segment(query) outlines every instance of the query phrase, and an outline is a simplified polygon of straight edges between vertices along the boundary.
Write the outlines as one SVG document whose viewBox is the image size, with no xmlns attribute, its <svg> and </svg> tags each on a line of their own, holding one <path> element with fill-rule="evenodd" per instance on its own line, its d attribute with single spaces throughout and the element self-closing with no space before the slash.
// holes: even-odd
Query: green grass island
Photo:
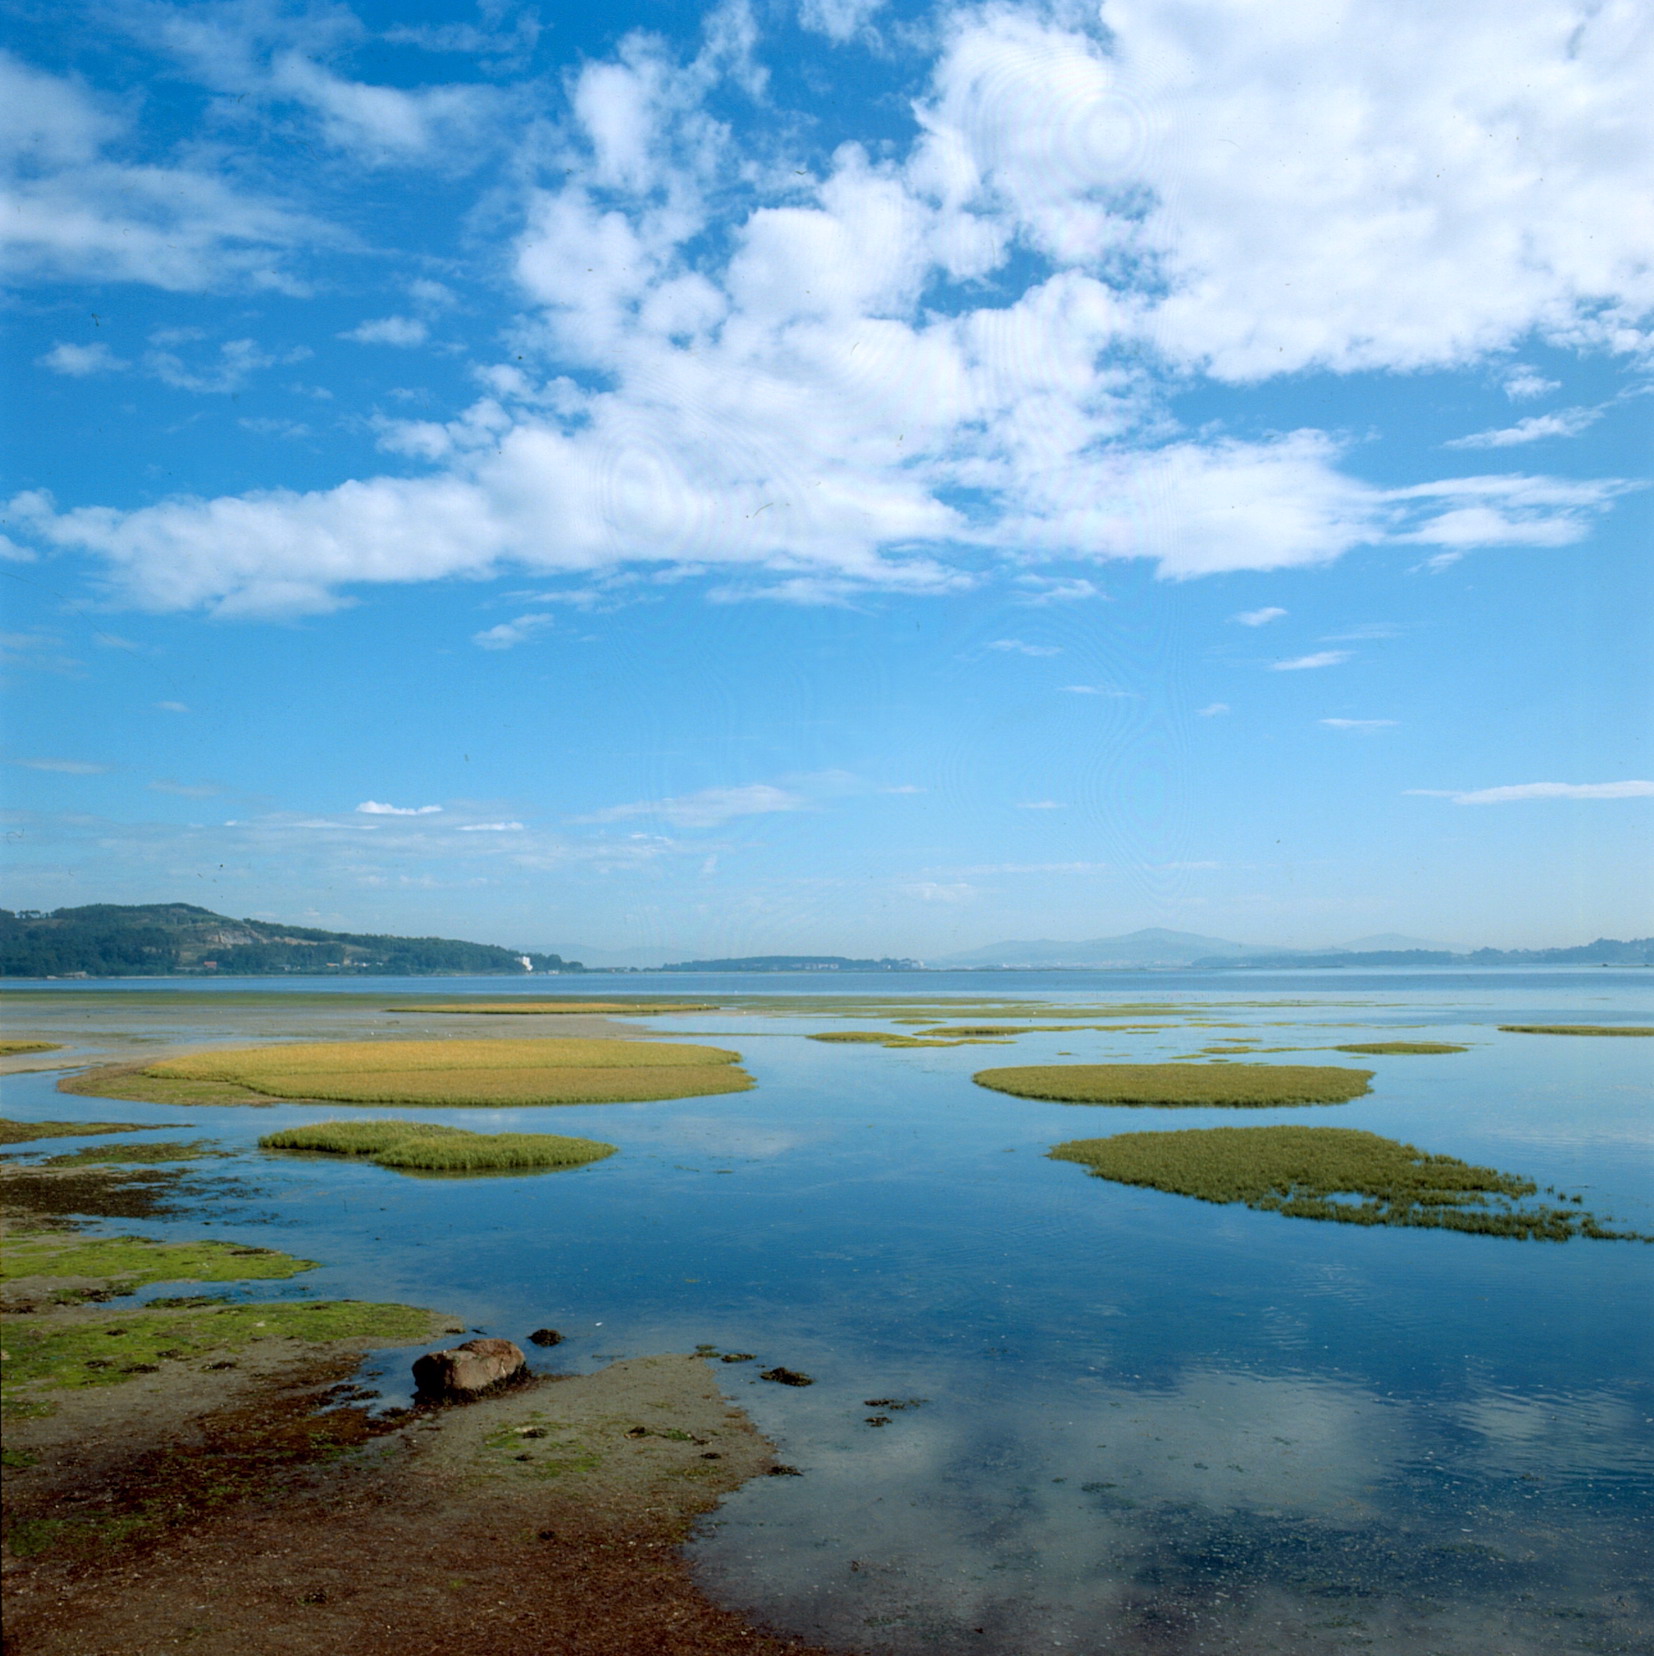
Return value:
<svg viewBox="0 0 1654 1656">
<path fill-rule="evenodd" d="M 1565 1241 L 1575 1237 L 1654 1241 L 1635 1232 L 1611 1229 L 1571 1198 L 1568 1205 L 1527 1202 L 1539 1191 L 1535 1182 L 1358 1129 L 1283 1125 L 1140 1132 L 1060 1143 L 1048 1153 L 1053 1159 L 1076 1162 L 1098 1178 L 1222 1204 L 1236 1203 L 1286 1216 L 1352 1224 L 1447 1229 L 1528 1240 Z"/>
<path fill-rule="evenodd" d="M 1344 1044 L 1331 1050 L 1360 1055 L 1436 1055 L 1460 1053 L 1470 1050 L 1466 1046 L 1448 1043 L 1428 1042 L 1388 1041 L 1382 1042 Z"/>
<path fill-rule="evenodd" d="M 33 1040 L 12 1039 L 0 1041 L 0 1058 L 62 1050 L 61 1043 Z"/>
<path fill-rule="evenodd" d="M 142 1124 L 138 1123 L 49 1121 L 25 1122 L 0 1117 L 0 1146 L 59 1137 L 88 1137 L 114 1133 L 140 1131 L 179 1126 L 175 1123 Z"/>
<path fill-rule="evenodd" d="M 1002 1067 L 978 1071 L 973 1079 L 983 1087 L 1024 1098 L 1072 1104 L 1187 1107 L 1261 1107 L 1343 1103 L 1367 1094 L 1373 1071 L 1346 1067 L 1223 1063 L 1172 1063 L 1152 1064 L 1075 1064 Z"/>
<path fill-rule="evenodd" d="M 1546 1025 L 1497 1025 L 1501 1032 L 1563 1036 L 1654 1037 L 1654 1026 Z"/>
<path fill-rule="evenodd" d="M 283 1130 L 259 1138 L 262 1149 L 301 1151 L 367 1159 L 378 1165 L 402 1171 L 461 1173 L 574 1168 L 615 1155 L 617 1147 L 600 1141 L 563 1135 L 514 1133 L 482 1134 L 452 1127 L 395 1120 L 327 1121 Z"/>
<path fill-rule="evenodd" d="M 732 1051 L 715 1047 L 603 1039 L 541 1037 L 524 1039 L 388 1040 L 291 1044 L 206 1052 L 139 1065 L 113 1066 L 64 1079 L 59 1090 L 167 1104 L 254 1104 L 281 1100 L 373 1105 L 490 1107 L 650 1101 L 745 1091 L 756 1085 Z"/>
</svg>

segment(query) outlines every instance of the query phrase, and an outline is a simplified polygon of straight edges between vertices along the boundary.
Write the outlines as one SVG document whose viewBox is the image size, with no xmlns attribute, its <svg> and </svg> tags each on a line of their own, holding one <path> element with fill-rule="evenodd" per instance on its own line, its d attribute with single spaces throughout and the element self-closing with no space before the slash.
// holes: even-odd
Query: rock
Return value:
<svg viewBox="0 0 1654 1656">
<path fill-rule="evenodd" d="M 719 1359 L 723 1363 L 730 1364 L 754 1360 L 754 1354 L 741 1352 L 724 1353 Z"/>
<path fill-rule="evenodd" d="M 465 1342 L 458 1347 L 426 1354 L 413 1363 L 413 1372 L 418 1391 L 422 1397 L 451 1401 L 471 1399 L 523 1377 L 526 1371 L 526 1356 L 513 1342 L 494 1338 L 481 1338 Z"/>
<path fill-rule="evenodd" d="M 769 1370 L 761 1372 L 760 1377 L 763 1380 L 796 1387 L 808 1386 L 814 1383 L 812 1377 L 782 1366 L 777 1366 Z"/>
<path fill-rule="evenodd" d="M 541 1346 L 549 1347 L 562 1343 L 563 1337 L 558 1331 L 550 1328 L 541 1328 L 532 1332 L 528 1337 L 531 1343 Z"/>
</svg>

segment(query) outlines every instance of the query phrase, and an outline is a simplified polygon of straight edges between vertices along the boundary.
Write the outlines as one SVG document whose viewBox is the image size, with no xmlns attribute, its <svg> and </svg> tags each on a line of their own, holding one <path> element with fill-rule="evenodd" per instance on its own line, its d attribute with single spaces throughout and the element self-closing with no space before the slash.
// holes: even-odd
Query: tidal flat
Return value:
<svg viewBox="0 0 1654 1656">
<path fill-rule="evenodd" d="M 83 1234 L 266 1247 L 315 1268 L 258 1282 L 143 1281 L 128 1301 L 65 1307 L 110 1326 L 163 1300 L 440 1306 L 472 1333 L 518 1340 L 553 1329 L 558 1380 L 486 1417 L 457 1410 L 440 1432 L 407 1417 L 409 1347 L 350 1352 L 319 1391 L 349 1387 L 319 1408 L 336 1437 L 245 1536 L 266 1545 L 251 1558 L 228 1522 L 159 1540 L 148 1605 L 88 1576 L 93 1539 L 29 1555 L 37 1596 L 16 1598 L 64 1652 L 146 1649 L 187 1630 L 208 1653 L 349 1648 L 358 1617 L 404 1600 L 425 1627 L 504 1648 L 588 1638 L 575 1564 L 630 1614 L 629 1648 L 718 1649 L 675 1620 L 686 1585 L 704 1612 L 829 1650 L 884 1656 L 1209 1647 L 1230 1656 L 1382 1649 L 1397 1656 L 1626 1656 L 1651 1642 L 1654 1341 L 1630 1308 L 1650 1302 L 1651 1249 L 1579 1238 L 1561 1246 L 1417 1225 L 1320 1223 L 1083 1175 L 1047 1152 L 1076 1133 L 1074 1107 L 975 1086 L 981 1051 L 810 1040 L 812 1034 L 998 1026 L 1011 1065 L 1162 1065 L 1212 1039 L 1243 1070 L 1268 1046 L 1332 1068 L 1334 1046 L 1396 1042 L 1463 1046 L 1450 1063 L 1374 1054 L 1366 1092 L 1333 1108 L 1249 1107 L 1247 1128 L 1328 1123 L 1537 1184 L 1532 1201 L 1654 1232 L 1646 1065 L 1636 1040 L 1540 1041 L 1499 1024 L 1647 1024 L 1645 972 L 1537 974 L 1003 974 L 844 982 L 638 981 L 647 1000 L 686 990 L 703 1010 L 643 1017 L 568 1015 L 556 1028 L 615 1043 L 703 1044 L 737 1052 L 757 1086 L 735 1093 L 559 1108 L 555 1125 L 620 1152 L 569 1173 L 404 1179 L 360 1156 L 259 1150 L 261 1136 L 377 1112 L 479 1133 L 535 1133 L 545 1113 L 507 1104 L 374 1111 L 265 1095 L 255 1104 L 106 1103 L 42 1074 L 6 1078 L 8 1118 L 39 1122 L 115 1114 L 155 1143 L 204 1136 L 233 1159 L 102 1170 L 113 1183 L 156 1177 L 171 1212 L 92 1223 Z M 278 1044 L 520 1038 L 533 1020 L 384 1009 L 506 995 L 498 983 L 369 983 L 338 990 L 62 987 L 0 998 L 18 1035 L 56 1041 L 85 1070 Z M 252 1389 L 219 1410 L 225 1466 L 261 1465 L 311 1417 Z M 65 1390 L 38 1429 L 70 1433 L 72 1410 L 132 1396 L 163 1423 L 165 1364 L 162 1358 L 163 1373 Z M 738 1406 L 796 1476 L 737 1477 L 715 1428 Z M 586 1483 L 634 1455 L 701 1506 L 661 1531 L 647 1489 Z M 672 1375 L 674 1363 L 729 1400 L 648 1414 L 632 1382 Z M 1128 1125 L 1166 1132 L 1234 1125 L 1231 1107 L 1142 1105 Z M 104 1494 L 97 1458 L 66 1438 L 51 1490 Z M 213 1383 L 248 1383 L 262 1346 L 228 1354 Z M 567 1493 L 569 1519 L 540 1521 L 514 1503 Z M 121 1500 L 75 1502 L 53 1515 L 131 1517 Z M 479 1441 L 455 1459 L 435 1447 L 474 1418 Z M 352 1527 L 351 1562 L 327 1554 L 342 1522 Z M 781 1368 L 813 1378 L 804 1389 L 758 1379 Z M 748 1362 L 665 1359 L 701 1347 Z M 378 1447 L 399 1472 L 376 1484 Z"/>
</svg>

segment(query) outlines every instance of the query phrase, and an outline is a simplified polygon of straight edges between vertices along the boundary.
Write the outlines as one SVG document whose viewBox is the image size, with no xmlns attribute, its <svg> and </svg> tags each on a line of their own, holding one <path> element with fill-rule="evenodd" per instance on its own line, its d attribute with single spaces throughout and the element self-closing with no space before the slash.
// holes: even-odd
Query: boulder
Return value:
<svg viewBox="0 0 1654 1656">
<path fill-rule="evenodd" d="M 452 1348 L 423 1355 L 412 1364 L 418 1393 L 425 1398 L 447 1400 L 468 1400 L 527 1376 L 526 1355 L 511 1341 L 494 1338 L 478 1338 Z"/>
</svg>

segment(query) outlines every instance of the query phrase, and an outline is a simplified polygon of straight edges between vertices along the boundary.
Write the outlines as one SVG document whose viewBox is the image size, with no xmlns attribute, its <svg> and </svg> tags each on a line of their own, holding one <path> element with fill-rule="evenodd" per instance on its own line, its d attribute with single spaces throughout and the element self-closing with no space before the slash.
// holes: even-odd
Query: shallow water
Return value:
<svg viewBox="0 0 1654 1656">
<path fill-rule="evenodd" d="M 1654 1247 L 1579 1240 L 1564 1245 L 1298 1221 L 1113 1185 L 1043 1155 L 1062 1139 L 1149 1128 L 1290 1121 L 1364 1127 L 1582 1194 L 1591 1210 L 1654 1232 L 1649 1101 L 1654 1041 L 1501 1035 L 1498 1022 L 1651 1022 L 1646 973 L 1584 970 L 1482 973 L 1023 973 L 775 979 L 624 976 L 599 993 L 767 996 L 736 1011 L 648 1019 L 648 1029 L 734 1045 L 760 1085 L 748 1094 L 634 1105 L 418 1112 L 476 1130 L 556 1130 L 613 1141 L 623 1154 L 577 1172 L 427 1180 L 366 1166 L 262 1155 L 252 1140 L 277 1126 L 350 1112 L 334 1107 L 168 1109 L 56 1094 L 49 1074 L 4 1081 L 9 1116 L 182 1122 L 246 1156 L 212 1165 L 259 1188 L 215 1204 L 215 1231 L 327 1262 L 277 1292 L 409 1299 L 515 1340 L 547 1322 L 565 1332 L 560 1368 L 707 1342 L 760 1359 L 716 1372 L 806 1476 L 758 1481 L 724 1503 L 693 1546 L 701 1579 L 715 1595 L 787 1630 L 867 1651 L 1387 1651 L 1482 1656 L 1653 1649 Z M 380 1008 L 453 991 L 503 993 L 497 980 L 356 983 L 333 995 L 305 984 L 52 986 L 50 996 L 4 994 L 9 1032 L 75 1040 L 70 1056 L 135 1056 L 164 1045 L 383 1033 L 530 1034 L 514 1020 L 393 1016 Z M 1435 1057 L 1278 1053 L 1263 1061 L 1346 1063 L 1375 1070 L 1373 1094 L 1348 1105 L 1259 1111 L 1120 1109 L 1023 1101 L 973 1086 L 973 1070 L 1016 1061 L 1171 1058 L 1235 1039 L 1314 1048 L 1383 1037 L 1467 1042 L 1468 1053 Z M 832 1004 L 910 994 L 972 1006 L 1018 996 L 1051 1004 L 1174 1003 L 1221 1027 L 1038 1033 L 1001 1046 L 893 1050 L 808 1042 L 808 1030 L 890 1027 L 891 1005 L 833 1017 Z M 755 1370 L 778 1362 L 816 1377 L 808 1390 L 760 1384 Z M 159 1236 L 200 1234 L 201 1219 L 112 1226 Z M 399 1353 L 379 1384 L 393 1398 L 407 1358 Z M 548 992 L 592 996 L 578 980 L 557 980 Z"/>
</svg>

